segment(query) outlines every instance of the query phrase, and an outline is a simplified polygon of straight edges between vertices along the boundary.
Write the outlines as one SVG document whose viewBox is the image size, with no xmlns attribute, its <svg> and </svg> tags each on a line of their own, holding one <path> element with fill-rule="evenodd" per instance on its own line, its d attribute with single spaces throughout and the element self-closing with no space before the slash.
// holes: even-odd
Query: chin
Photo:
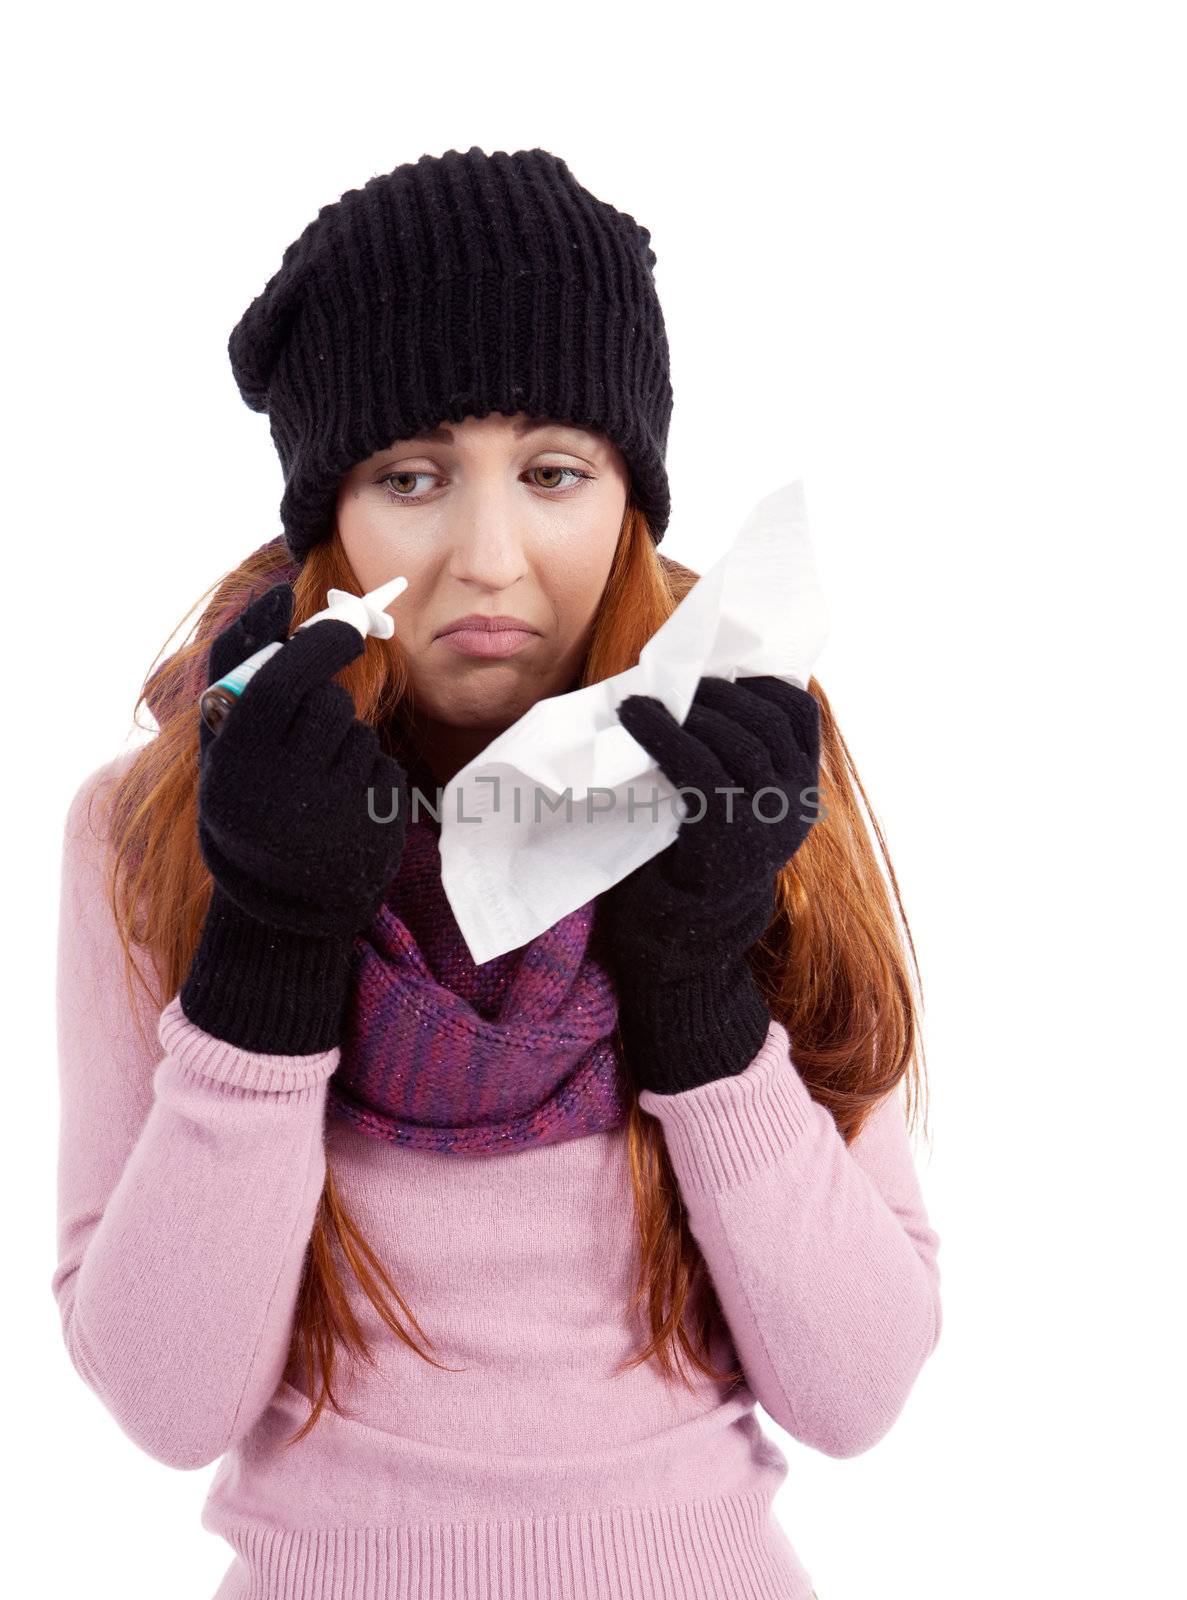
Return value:
<svg viewBox="0 0 1187 1600">
<path fill-rule="evenodd" d="M 500 690 L 493 685 L 474 685 L 471 691 L 461 690 L 445 704 L 434 707 L 433 714 L 439 721 L 457 727 L 498 733 L 515 722 L 542 695 L 529 685 L 517 683 Z"/>
<path fill-rule="evenodd" d="M 563 693 L 575 684 L 575 672 L 557 670 L 529 672 L 514 664 L 488 662 L 443 678 L 438 671 L 424 682 L 414 682 L 415 699 L 423 712 L 438 722 L 461 728 L 498 732 L 515 722 L 538 700 Z"/>
</svg>

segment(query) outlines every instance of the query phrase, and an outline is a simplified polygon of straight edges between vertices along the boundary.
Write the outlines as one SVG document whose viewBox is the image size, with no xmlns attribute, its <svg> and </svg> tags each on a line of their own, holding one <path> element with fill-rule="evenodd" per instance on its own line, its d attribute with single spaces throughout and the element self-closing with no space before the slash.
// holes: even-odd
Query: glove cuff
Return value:
<svg viewBox="0 0 1187 1600">
<path fill-rule="evenodd" d="M 639 1087 L 671 1095 L 743 1071 L 756 1056 L 770 1028 L 770 1012 L 744 959 L 740 967 L 686 978 L 678 982 L 631 985 L 619 991 L 619 1021 L 628 1067 Z"/>
<path fill-rule="evenodd" d="M 344 1009 L 350 982 L 353 935 L 326 937 L 300 934 L 264 925 L 237 906 L 215 882 L 198 946 L 178 999 L 185 1016 L 206 1032 L 240 1048 L 275 1054 L 303 1054 L 319 1052 L 340 1043 Z"/>
</svg>

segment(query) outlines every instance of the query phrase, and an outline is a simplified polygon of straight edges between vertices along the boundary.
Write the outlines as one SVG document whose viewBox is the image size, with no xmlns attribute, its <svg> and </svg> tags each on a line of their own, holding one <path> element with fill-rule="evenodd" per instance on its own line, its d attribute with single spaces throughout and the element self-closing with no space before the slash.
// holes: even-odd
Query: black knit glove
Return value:
<svg viewBox="0 0 1187 1600">
<path fill-rule="evenodd" d="M 354 936 L 374 918 L 402 857 L 409 799 L 403 767 L 382 751 L 376 731 L 356 717 L 352 696 L 332 675 L 361 654 L 365 643 L 356 627 L 328 618 L 298 632 L 252 676 L 216 734 L 201 719 L 197 839 L 214 884 L 199 946 L 179 996 L 183 1013 L 208 1033 L 241 1047 L 276 1054 L 314 1053 L 339 1042 Z M 288 639 L 294 599 L 290 585 L 274 585 L 212 642 L 207 682 L 213 682 L 268 641 Z"/>
<path fill-rule="evenodd" d="M 743 1070 L 755 1056 L 769 1028 L 770 1015 L 745 958 L 775 916 L 775 878 L 806 837 L 819 809 L 819 707 L 813 695 L 776 677 L 754 676 L 733 681 L 703 676 L 683 725 L 654 696 L 628 696 L 617 709 L 620 721 L 648 752 L 670 782 L 683 790 L 687 813 L 673 842 L 599 897 L 599 921 L 617 988 L 623 1042 L 638 1084 L 659 1093 L 675 1093 Z"/>
</svg>

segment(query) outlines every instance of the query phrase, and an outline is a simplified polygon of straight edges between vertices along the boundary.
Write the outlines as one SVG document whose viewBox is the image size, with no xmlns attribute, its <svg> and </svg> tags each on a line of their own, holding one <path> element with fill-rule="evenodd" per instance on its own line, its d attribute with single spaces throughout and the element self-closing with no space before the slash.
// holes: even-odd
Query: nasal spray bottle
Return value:
<svg viewBox="0 0 1187 1600">
<path fill-rule="evenodd" d="M 327 590 L 328 605 L 300 624 L 298 630 L 327 619 L 343 620 L 355 626 L 364 637 L 391 638 L 396 624 L 385 608 L 407 587 L 407 577 L 400 575 L 362 596 L 335 588 Z M 268 659 L 286 643 L 288 639 L 269 642 L 203 691 L 198 702 L 203 719 L 212 732 L 217 732 L 249 680 Z"/>
</svg>

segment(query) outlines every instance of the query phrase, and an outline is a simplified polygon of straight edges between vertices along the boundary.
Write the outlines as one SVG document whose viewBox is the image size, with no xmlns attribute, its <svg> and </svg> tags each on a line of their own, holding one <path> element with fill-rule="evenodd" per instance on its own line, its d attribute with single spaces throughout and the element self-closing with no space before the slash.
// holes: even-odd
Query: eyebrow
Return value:
<svg viewBox="0 0 1187 1600">
<path fill-rule="evenodd" d="M 512 428 L 516 436 L 521 438 L 529 434 L 552 429 L 588 436 L 588 430 L 581 430 L 572 425 L 546 419 L 533 419 L 529 418 L 515 421 Z M 452 444 L 454 440 L 453 432 L 445 426 L 440 426 L 430 430 L 421 432 L 401 442 L 406 444 L 425 442 Z"/>
</svg>

